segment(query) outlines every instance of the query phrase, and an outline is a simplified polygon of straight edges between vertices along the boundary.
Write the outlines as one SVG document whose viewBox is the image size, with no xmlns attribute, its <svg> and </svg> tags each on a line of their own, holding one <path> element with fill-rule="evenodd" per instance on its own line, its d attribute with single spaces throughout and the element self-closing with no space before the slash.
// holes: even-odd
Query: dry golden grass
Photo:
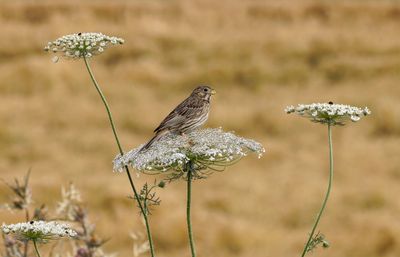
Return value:
<svg viewBox="0 0 400 257">
<path fill-rule="evenodd" d="M 209 83 L 217 89 L 208 126 L 221 126 L 262 142 L 267 147 L 267 154 L 260 160 L 250 157 L 221 173 L 194 184 L 193 221 L 199 256 L 228 256 L 255 257 L 299 255 L 325 190 L 328 173 L 326 131 L 324 127 L 284 114 L 283 108 L 290 104 L 329 101 L 370 107 L 374 114 L 356 124 L 334 129 L 335 167 L 336 171 L 333 192 L 320 228 L 333 246 L 328 250 L 317 249 L 317 256 L 387 257 L 400 255 L 400 201 L 396 198 L 400 193 L 400 87 L 400 6 L 394 1 L 261 1 L 198 0 L 146 1 L 39 1 L 0 1 L 0 123 L 1 178 L 8 179 L 22 175 L 32 166 L 32 184 L 37 202 L 50 202 L 59 197 L 59 187 L 73 180 L 81 190 L 101 235 L 112 238 L 105 249 L 120 252 L 120 256 L 131 256 L 131 241 L 128 235 L 129 230 L 142 230 L 136 210 L 126 196 L 131 193 L 125 175 L 111 173 L 111 162 L 117 151 L 102 105 L 92 85 L 81 61 L 64 61 L 54 64 L 42 49 L 46 42 L 62 35 L 82 31 L 97 31 L 125 38 L 126 45 L 108 50 L 92 62 L 94 71 L 110 102 L 124 147 L 128 149 L 148 140 L 152 130 L 165 115 L 199 83 Z M 175 183 L 160 192 L 163 202 L 151 218 L 158 257 L 189 255 L 185 223 L 185 183 Z M 11 222 L 23 217 L 0 212 L 0 221 Z M 6 189 L 2 186 L 0 200 L 6 200 Z M 139 184 L 152 177 L 140 176 Z"/>
</svg>

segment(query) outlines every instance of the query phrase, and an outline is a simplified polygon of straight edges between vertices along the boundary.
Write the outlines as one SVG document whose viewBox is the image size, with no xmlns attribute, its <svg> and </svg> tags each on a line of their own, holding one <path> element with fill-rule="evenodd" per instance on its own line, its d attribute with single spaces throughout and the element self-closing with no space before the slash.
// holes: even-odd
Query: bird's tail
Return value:
<svg viewBox="0 0 400 257">
<path fill-rule="evenodd" d="M 162 138 L 165 134 L 166 133 L 158 133 L 140 149 L 140 152 L 144 151 L 148 149 L 156 142 Z"/>
</svg>

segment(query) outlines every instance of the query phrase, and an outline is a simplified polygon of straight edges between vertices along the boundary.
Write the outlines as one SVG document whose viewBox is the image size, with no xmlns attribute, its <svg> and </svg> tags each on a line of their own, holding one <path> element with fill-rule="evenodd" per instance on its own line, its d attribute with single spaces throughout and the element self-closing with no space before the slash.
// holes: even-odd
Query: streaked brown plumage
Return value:
<svg viewBox="0 0 400 257">
<path fill-rule="evenodd" d="M 215 92 L 211 87 L 207 86 L 199 86 L 194 89 L 190 96 L 177 106 L 160 124 L 154 131 L 156 134 L 147 144 L 142 147 L 141 151 L 149 148 L 152 144 L 158 140 L 164 135 L 168 133 L 181 134 L 187 133 L 192 131 L 201 126 L 205 123 L 208 118 L 209 111 L 210 107 L 210 101 L 211 95 L 215 94 Z"/>
</svg>

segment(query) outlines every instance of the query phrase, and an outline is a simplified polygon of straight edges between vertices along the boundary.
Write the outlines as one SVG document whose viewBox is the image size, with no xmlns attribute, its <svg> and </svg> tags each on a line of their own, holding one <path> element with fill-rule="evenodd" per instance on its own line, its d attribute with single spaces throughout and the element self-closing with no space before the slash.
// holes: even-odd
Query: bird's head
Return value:
<svg viewBox="0 0 400 257">
<path fill-rule="evenodd" d="M 206 100 L 209 100 L 212 94 L 213 96 L 216 92 L 215 90 L 208 86 L 199 86 L 193 90 L 192 95 L 194 95 L 198 97 L 202 98 Z"/>
</svg>

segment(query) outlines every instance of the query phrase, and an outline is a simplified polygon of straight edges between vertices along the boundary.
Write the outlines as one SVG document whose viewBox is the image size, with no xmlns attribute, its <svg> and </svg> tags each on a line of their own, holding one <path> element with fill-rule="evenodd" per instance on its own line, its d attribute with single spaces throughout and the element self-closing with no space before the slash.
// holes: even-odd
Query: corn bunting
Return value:
<svg viewBox="0 0 400 257">
<path fill-rule="evenodd" d="M 181 135 L 192 131 L 201 126 L 205 123 L 208 118 L 210 106 L 210 101 L 211 95 L 217 93 L 211 87 L 207 86 L 199 86 L 194 89 L 190 96 L 178 105 L 160 124 L 154 131 L 156 134 L 147 144 L 142 147 L 141 151 L 150 148 L 152 144 L 168 133 L 181 134 Z"/>
</svg>

